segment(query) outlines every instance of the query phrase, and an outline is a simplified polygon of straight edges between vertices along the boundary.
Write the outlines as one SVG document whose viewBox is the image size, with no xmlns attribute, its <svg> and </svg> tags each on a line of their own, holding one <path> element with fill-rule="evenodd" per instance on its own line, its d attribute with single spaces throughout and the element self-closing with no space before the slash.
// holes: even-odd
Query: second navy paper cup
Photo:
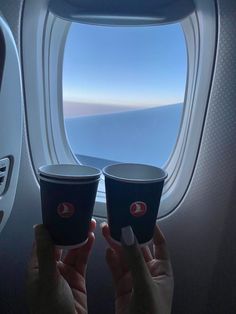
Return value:
<svg viewBox="0 0 236 314">
<path fill-rule="evenodd" d="M 110 230 L 111 236 L 114 240 L 120 242 L 121 238 L 121 228 L 131 225 L 139 244 L 146 244 L 152 239 L 164 183 L 167 173 L 160 168 L 148 165 L 140 164 L 122 163 L 107 166 L 102 170 L 105 177 L 106 198 L 107 206 L 108 222 Z"/>
</svg>

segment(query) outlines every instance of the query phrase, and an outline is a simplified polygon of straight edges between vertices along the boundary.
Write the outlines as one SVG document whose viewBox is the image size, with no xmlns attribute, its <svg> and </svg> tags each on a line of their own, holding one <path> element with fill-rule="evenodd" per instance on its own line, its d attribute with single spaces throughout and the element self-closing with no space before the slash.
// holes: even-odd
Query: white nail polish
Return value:
<svg viewBox="0 0 236 314">
<path fill-rule="evenodd" d="M 123 228 L 122 228 L 121 232 L 122 236 L 122 239 L 125 245 L 130 246 L 131 246 L 135 243 L 135 239 L 133 231 L 131 227 L 132 226 L 128 226 Z"/>
<path fill-rule="evenodd" d="M 102 222 L 101 224 L 100 222 L 100 227 L 101 229 L 108 224 L 106 222 Z"/>
</svg>

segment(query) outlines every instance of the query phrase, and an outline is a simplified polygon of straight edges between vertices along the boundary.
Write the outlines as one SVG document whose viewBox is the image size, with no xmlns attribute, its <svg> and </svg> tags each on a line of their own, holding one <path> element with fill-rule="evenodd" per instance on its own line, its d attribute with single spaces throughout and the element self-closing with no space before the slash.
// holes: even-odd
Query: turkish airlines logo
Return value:
<svg viewBox="0 0 236 314">
<path fill-rule="evenodd" d="M 69 218 L 74 215 L 75 210 L 74 205 L 70 203 L 64 202 L 65 203 L 60 203 L 57 208 L 57 212 L 60 217 L 65 218 Z"/>
<path fill-rule="evenodd" d="M 132 216 L 136 217 L 140 217 L 144 215 L 147 211 L 147 204 L 141 201 L 137 201 L 133 203 L 132 203 L 130 207 L 130 212 Z"/>
</svg>

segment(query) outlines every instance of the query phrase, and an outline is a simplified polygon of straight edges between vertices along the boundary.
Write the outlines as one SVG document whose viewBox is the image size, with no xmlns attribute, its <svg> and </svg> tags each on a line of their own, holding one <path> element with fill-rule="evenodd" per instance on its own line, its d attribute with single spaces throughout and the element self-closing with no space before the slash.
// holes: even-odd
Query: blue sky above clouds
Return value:
<svg viewBox="0 0 236 314">
<path fill-rule="evenodd" d="M 65 47 L 63 69 L 63 96 L 65 101 L 72 101 L 80 103 L 91 103 L 117 105 L 148 107 L 183 102 L 185 89 L 187 70 L 187 54 L 184 34 L 180 24 L 157 26 L 133 27 L 107 27 L 73 23 L 70 28 Z"/>
</svg>

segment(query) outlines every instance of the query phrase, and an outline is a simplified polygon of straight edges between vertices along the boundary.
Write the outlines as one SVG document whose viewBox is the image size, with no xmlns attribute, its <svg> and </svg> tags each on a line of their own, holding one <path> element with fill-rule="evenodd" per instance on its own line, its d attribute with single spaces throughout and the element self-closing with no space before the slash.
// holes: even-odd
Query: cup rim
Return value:
<svg viewBox="0 0 236 314">
<path fill-rule="evenodd" d="M 39 176 L 43 178 L 48 178 L 56 180 L 69 180 L 74 181 L 78 180 L 82 181 L 99 179 L 102 173 L 103 172 L 99 169 L 94 167 L 76 164 L 46 164 L 48 165 L 43 165 L 39 167 L 38 172 Z M 58 171 L 61 167 L 61 169 L 66 168 L 68 169 L 64 169 L 65 173 Z M 79 170 L 85 170 L 80 172 L 79 174 Z M 77 174 L 76 172 L 77 169 Z"/>
<path fill-rule="evenodd" d="M 168 174 L 166 171 L 159 167 L 154 166 L 145 164 L 133 163 L 117 163 L 106 166 L 102 170 L 103 175 L 104 173 L 105 178 L 110 178 L 114 180 L 119 181 L 131 183 L 151 183 L 164 181 L 167 178 Z M 127 167 L 132 167 L 149 168 L 149 170 L 153 169 L 160 174 L 159 178 L 158 176 L 151 178 L 131 178 L 120 175 L 115 175 L 108 172 L 111 168 L 122 167 L 122 166 Z"/>
<path fill-rule="evenodd" d="M 46 182 L 48 182 L 56 184 L 73 185 L 83 185 L 95 183 L 100 181 L 101 180 L 100 178 L 96 178 L 84 179 L 85 180 L 79 179 L 78 180 L 72 179 L 59 179 L 48 177 L 43 175 L 39 175 L 40 180 Z"/>
</svg>

